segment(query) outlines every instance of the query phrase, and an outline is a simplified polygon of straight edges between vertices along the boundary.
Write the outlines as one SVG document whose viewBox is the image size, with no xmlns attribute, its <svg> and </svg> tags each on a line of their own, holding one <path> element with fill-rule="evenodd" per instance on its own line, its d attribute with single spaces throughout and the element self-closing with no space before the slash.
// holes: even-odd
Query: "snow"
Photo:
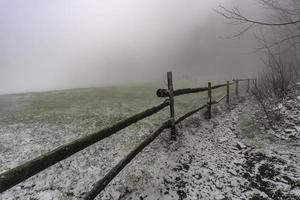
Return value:
<svg viewBox="0 0 300 200">
<path fill-rule="evenodd" d="M 296 196 L 300 196 L 300 187 L 296 187 L 298 188 L 291 190 L 291 193 L 295 195 Z"/>
<path fill-rule="evenodd" d="M 294 198 L 300 198 L 299 186 L 300 180 L 299 137 L 299 113 L 296 112 L 300 104 L 296 97 L 287 102 L 282 103 L 282 107 L 287 108 L 286 104 L 295 105 L 293 110 L 281 109 L 289 117 L 290 125 L 282 125 L 280 130 L 266 130 L 261 124 L 263 117 L 255 103 L 251 97 L 243 98 L 232 100 L 229 108 L 224 104 L 213 109 L 213 118 L 209 121 L 205 120 L 201 112 L 187 119 L 177 126 L 179 135 L 176 142 L 170 142 L 170 132 L 166 131 L 131 162 L 107 187 L 97 198 L 103 200 L 116 199 L 133 199 L 154 200 L 158 199 L 171 200 L 192 200 L 203 199 L 207 200 L 238 199 L 250 199 L 251 197 L 273 199 L 276 191 L 280 191 L 281 199 Z M 149 120 L 134 127 L 126 129 L 104 141 L 96 144 L 55 165 L 5 192 L 0 196 L 3 200 L 24 199 L 54 199 L 80 199 L 92 186 L 99 179 L 141 141 L 149 132 L 149 126 L 153 130 L 157 127 L 162 118 L 158 118 L 156 122 Z M 0 128 L 1 139 L 0 146 L 0 171 L 4 171 L 66 142 L 78 137 L 83 125 L 78 123 L 83 120 L 88 124 L 91 118 L 81 117 L 78 121 L 69 115 L 70 120 L 76 122 L 64 123 L 52 117 L 53 123 L 41 123 L 33 122 L 26 130 L 21 122 L 7 125 Z M 119 118 L 113 111 L 108 109 L 111 118 Z M 11 141 L 12 132 L 18 132 L 18 137 Z M 285 135 L 296 132 L 294 140 Z M 96 126 L 92 126 L 85 134 L 93 132 Z M 36 128 L 41 134 L 37 136 L 32 133 Z M 90 115 L 95 116 L 96 111 L 92 109 Z M 284 132 L 289 128 L 292 132 Z M 41 118 L 43 114 L 35 116 Z M 93 120 L 93 124 L 100 123 Z M 78 114 L 74 109 L 73 114 Z"/>
</svg>

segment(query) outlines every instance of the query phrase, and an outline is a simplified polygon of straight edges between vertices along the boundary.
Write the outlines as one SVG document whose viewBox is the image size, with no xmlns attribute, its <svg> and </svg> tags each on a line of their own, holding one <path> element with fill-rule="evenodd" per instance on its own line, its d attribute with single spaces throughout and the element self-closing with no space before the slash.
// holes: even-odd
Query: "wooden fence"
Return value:
<svg viewBox="0 0 300 200">
<path fill-rule="evenodd" d="M 149 136 L 139 145 L 133 150 L 114 167 L 100 180 L 94 184 L 93 188 L 85 195 L 84 199 L 89 200 L 94 199 L 129 162 L 139 153 L 162 133 L 165 129 L 170 128 L 171 132 L 171 139 L 176 140 L 177 131 L 176 129 L 176 125 L 190 116 L 207 107 L 207 115 L 209 120 L 211 117 L 211 111 L 212 105 L 216 104 L 225 99 L 228 105 L 229 104 L 230 98 L 230 85 L 235 84 L 235 94 L 238 95 L 239 85 L 239 81 L 247 81 L 247 90 L 249 93 L 250 87 L 250 81 L 255 79 L 234 79 L 232 83 L 228 81 L 224 84 L 214 86 L 209 82 L 207 87 L 195 88 L 189 88 L 174 90 L 173 85 L 172 72 L 167 72 L 168 89 L 158 89 L 156 93 L 158 97 L 165 97 L 167 98 L 160 104 L 121 121 L 109 127 L 92 134 L 80 138 L 74 141 L 59 147 L 47 153 L 7 171 L 1 174 L 0 175 L 0 193 L 1 193 L 20 183 L 55 164 L 86 148 L 93 144 L 102 140 L 131 125 L 156 113 L 167 107 L 170 109 L 170 118 L 163 123 L 156 131 Z M 208 91 L 208 99 L 206 103 L 196 109 L 191 111 L 176 119 L 175 114 L 174 101 L 174 97 L 181 95 L 201 92 Z M 215 100 L 212 100 L 212 90 L 222 87 L 226 87 L 226 94 L 219 99 Z"/>
</svg>

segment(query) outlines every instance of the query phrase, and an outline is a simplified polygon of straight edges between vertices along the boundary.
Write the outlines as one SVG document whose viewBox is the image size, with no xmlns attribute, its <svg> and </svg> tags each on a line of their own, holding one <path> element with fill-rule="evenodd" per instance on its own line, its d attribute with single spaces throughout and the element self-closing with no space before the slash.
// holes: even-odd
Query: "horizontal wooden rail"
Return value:
<svg viewBox="0 0 300 200">
<path fill-rule="evenodd" d="M 133 150 L 124 158 L 114 167 L 100 180 L 93 186 L 92 190 L 89 191 L 84 198 L 86 200 L 91 200 L 95 198 L 113 179 L 116 175 L 117 176 L 120 172 L 130 161 L 134 159 L 137 154 L 139 153 L 153 141 L 167 128 L 170 127 L 170 123 L 171 122 L 167 121 L 152 134 L 149 136 L 139 145 Z"/>
<path fill-rule="evenodd" d="M 206 106 L 207 108 L 207 104 L 204 105 L 200 107 L 185 114 L 179 118 L 175 121 L 175 124 L 177 124 L 184 120 L 190 116 L 205 108 Z"/>
<path fill-rule="evenodd" d="M 208 87 L 203 87 L 199 88 L 189 88 L 174 90 L 174 96 L 177 96 L 187 94 L 197 93 L 201 92 L 208 91 Z M 158 97 L 169 97 L 169 90 L 167 89 L 158 89 L 156 93 Z M 212 90 L 215 89 L 227 86 L 227 84 L 222 84 L 220 85 L 216 85 L 211 87 Z M 233 83 L 233 82 L 229 84 L 232 85 Z"/>
<path fill-rule="evenodd" d="M 225 95 L 223 96 L 217 100 L 212 102 L 212 104 L 217 104 L 222 101 L 222 100 L 226 98 L 227 95 Z"/>
<path fill-rule="evenodd" d="M 226 97 L 226 95 L 223 96 L 217 100 L 217 104 L 218 103 L 225 99 Z"/>
<path fill-rule="evenodd" d="M 206 87 L 202 87 L 204 88 L 193 88 L 179 89 L 174 91 L 174 96 L 179 96 L 179 95 L 195 93 L 206 91 L 209 89 Z M 169 91 L 166 89 L 158 89 L 156 93 L 158 97 L 168 97 L 169 95 Z"/>
<path fill-rule="evenodd" d="M 112 126 L 108 128 L 103 129 L 97 132 L 83 137 L 76 140 L 72 142 L 61 146 L 45 154 L 38 157 L 19 166 L 0 174 L 0 192 L 3 192 L 12 187 L 36 174 L 53 165 L 84 149 L 89 146 L 103 139 L 108 137 L 121 130 L 139 121 L 156 113 L 166 107 L 171 103 L 167 100 L 157 106 L 153 107 L 126 119 L 119 122 Z"/>
<path fill-rule="evenodd" d="M 254 80 L 256 79 L 233 79 L 233 81 L 243 81 Z"/>
<path fill-rule="evenodd" d="M 223 87 L 227 86 L 227 84 L 223 84 L 219 85 L 211 86 L 211 88 L 212 90 Z"/>
</svg>

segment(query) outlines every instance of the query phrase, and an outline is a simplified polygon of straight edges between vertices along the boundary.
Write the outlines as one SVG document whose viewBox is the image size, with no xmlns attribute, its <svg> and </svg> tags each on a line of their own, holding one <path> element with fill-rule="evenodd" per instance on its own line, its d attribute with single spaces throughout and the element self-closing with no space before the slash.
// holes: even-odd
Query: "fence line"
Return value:
<svg viewBox="0 0 300 200">
<path fill-rule="evenodd" d="M 74 141 L 59 147 L 47 153 L 7 171 L 1 174 L 0 175 L 0 192 L 3 192 L 49 167 L 61 161 L 86 148 L 93 144 L 102 140 L 131 125 L 156 113 L 169 106 L 170 112 L 170 118 L 165 122 L 152 134 L 148 137 L 125 157 L 100 180 L 95 184 L 91 191 L 88 192 L 85 197 L 86 200 L 94 199 L 127 164 L 139 153 L 153 141 L 167 128 L 171 128 L 171 139 L 176 140 L 177 131 L 175 125 L 201 110 L 207 107 L 208 118 L 211 119 L 211 109 L 212 105 L 217 104 L 226 98 L 227 105 L 230 98 L 229 94 L 230 90 L 229 86 L 235 83 L 235 92 L 238 97 L 238 87 L 240 81 L 247 81 L 247 93 L 250 89 L 250 80 L 253 80 L 256 85 L 256 79 L 234 79 L 231 83 L 228 81 L 224 84 L 212 86 L 210 81 L 208 87 L 196 88 L 189 88 L 174 90 L 173 85 L 172 72 L 168 72 L 167 75 L 168 85 L 168 89 L 158 89 L 156 93 L 158 97 L 169 97 L 164 102 L 158 105 L 123 120 L 108 128 L 103 129 L 95 133 L 80 138 Z M 183 115 L 176 120 L 175 117 L 175 110 L 174 106 L 175 96 L 194 93 L 202 92 L 204 91 L 208 91 L 208 96 L 207 103 Z M 217 100 L 213 101 L 212 98 L 212 90 L 222 87 L 226 87 L 226 94 Z"/>
<path fill-rule="evenodd" d="M 223 96 L 217 100 L 211 102 L 211 104 L 217 104 L 223 100 L 224 100 L 227 95 L 225 95 Z"/>
<path fill-rule="evenodd" d="M 168 72 L 167 74 L 168 88 L 168 92 L 170 104 L 170 122 L 171 134 L 171 138 L 172 140 L 176 140 L 176 135 L 175 118 L 175 113 L 174 100 L 174 96 L 173 83 L 172 72 Z"/>
<path fill-rule="evenodd" d="M 61 146 L 45 154 L 25 163 L 6 172 L 0 174 L 0 193 L 23 181 L 38 173 L 47 168 L 69 157 L 77 152 L 82 150 L 87 147 L 110 136 L 119 131 L 139 121 L 156 113 L 166 107 L 171 103 L 167 100 L 161 104 L 152 108 L 121 121 L 112 126 L 108 128 L 103 129 L 93 134 L 88 135 L 78 139 L 70 143 Z"/>
<path fill-rule="evenodd" d="M 146 147 L 160 135 L 166 128 L 170 127 L 170 121 L 167 121 L 152 134 L 149 136 L 139 145 L 133 150 L 114 167 L 100 180 L 96 183 L 90 192 L 88 192 L 84 198 L 86 200 L 90 200 L 95 198 L 110 182 L 114 177 L 118 175 L 118 174 L 132 159 Z"/>
<path fill-rule="evenodd" d="M 201 92 L 208 91 L 208 87 L 203 87 L 199 88 L 188 88 L 175 90 L 173 93 L 174 93 L 174 96 L 178 96 L 186 94 L 198 93 Z M 158 97 L 169 97 L 169 90 L 167 89 L 158 89 L 156 93 Z M 211 88 L 212 90 L 215 89 L 223 87 L 224 87 L 228 84 L 223 84 L 219 85 L 213 86 Z M 229 84 L 231 85 L 235 83 L 233 82 Z"/>
<path fill-rule="evenodd" d="M 180 123 L 182 121 L 192 115 L 203 109 L 207 107 L 207 104 L 205 104 L 201 106 L 200 107 L 185 114 L 176 120 L 175 123 L 176 124 Z"/>
</svg>

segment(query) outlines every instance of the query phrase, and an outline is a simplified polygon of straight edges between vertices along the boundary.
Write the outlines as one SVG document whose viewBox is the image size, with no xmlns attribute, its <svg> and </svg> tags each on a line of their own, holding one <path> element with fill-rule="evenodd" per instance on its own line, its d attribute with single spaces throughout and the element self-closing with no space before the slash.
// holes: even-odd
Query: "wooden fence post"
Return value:
<svg viewBox="0 0 300 200">
<path fill-rule="evenodd" d="M 247 93 L 251 92 L 250 91 L 250 79 L 248 77 L 247 84 Z"/>
<path fill-rule="evenodd" d="M 229 81 L 227 81 L 226 89 L 227 89 L 226 97 L 226 101 L 229 106 L 229 100 L 230 96 L 229 98 L 230 88 Z"/>
<path fill-rule="evenodd" d="M 235 93 L 237 97 L 238 95 L 238 87 L 239 83 L 238 79 L 235 79 L 235 84 L 236 88 L 235 86 Z"/>
<path fill-rule="evenodd" d="M 171 140 L 176 140 L 176 132 L 175 121 L 175 117 L 174 100 L 174 92 L 172 76 L 172 72 L 168 72 L 167 74 L 168 86 L 169 93 L 170 107 L 170 116 L 171 132 Z"/>
<path fill-rule="evenodd" d="M 254 79 L 255 88 L 257 88 L 257 78 Z"/>
<path fill-rule="evenodd" d="M 211 86 L 211 82 L 208 82 L 208 101 L 207 99 L 208 103 L 207 101 L 208 107 L 207 113 L 208 111 L 207 115 L 208 119 L 211 119 L 211 110 L 212 96 Z"/>
</svg>

